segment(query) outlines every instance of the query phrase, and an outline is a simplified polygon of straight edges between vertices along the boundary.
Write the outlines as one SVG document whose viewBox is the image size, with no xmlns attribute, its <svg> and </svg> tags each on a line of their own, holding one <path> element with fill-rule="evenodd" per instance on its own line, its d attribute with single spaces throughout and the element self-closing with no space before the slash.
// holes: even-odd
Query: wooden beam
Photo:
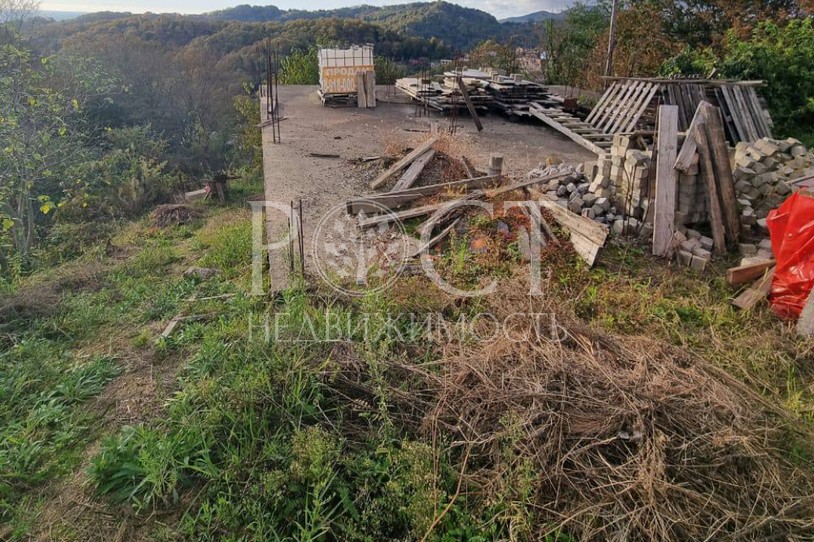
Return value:
<svg viewBox="0 0 814 542">
<path fill-rule="evenodd" d="M 429 149 L 411 164 L 399 180 L 393 187 L 392 191 L 400 191 L 411 187 L 418 178 L 426 166 L 432 159 L 437 152 L 433 149 Z"/>
<path fill-rule="evenodd" d="M 472 164 L 466 156 L 462 156 L 462 161 L 469 177 L 470 178 L 476 178 L 478 175 L 476 170 Z"/>
<path fill-rule="evenodd" d="M 376 108 L 375 77 L 375 71 L 367 71 L 364 75 L 364 81 L 366 100 L 366 107 L 371 108 Z"/>
<path fill-rule="evenodd" d="M 370 187 L 376 189 L 383 185 L 392 177 L 411 164 L 411 163 L 428 150 L 437 142 L 439 137 L 435 136 L 425 141 L 379 176 L 371 182 Z"/>
<path fill-rule="evenodd" d="M 765 271 L 776 264 L 775 260 L 768 260 L 752 264 L 735 267 L 728 269 L 726 273 L 726 281 L 731 286 L 740 286 L 756 279 L 764 275 Z"/>
<path fill-rule="evenodd" d="M 589 266 L 593 266 L 601 249 L 604 245 L 609 232 L 608 228 L 592 220 L 586 219 L 567 210 L 556 203 L 542 198 L 539 203 L 551 213 L 556 221 L 567 228 L 570 233 L 570 239 L 575 250 Z"/>
<path fill-rule="evenodd" d="M 367 103 L 366 90 L 364 74 L 363 72 L 359 72 L 355 74 L 356 89 L 357 95 L 357 108 L 367 108 Z"/>
<path fill-rule="evenodd" d="M 456 78 L 458 87 L 462 95 L 468 110 L 474 122 L 476 127 L 479 132 L 483 130 L 483 127 L 476 110 L 471 100 L 467 89 L 462 77 L 459 76 Z"/>
<path fill-rule="evenodd" d="M 471 189 L 484 188 L 499 181 L 499 177 L 493 176 L 484 176 L 471 179 L 405 189 L 397 192 L 391 192 L 346 200 L 347 213 L 354 215 L 363 211 L 367 213 L 377 213 L 382 212 L 382 207 L 393 209 L 420 198 L 445 192 L 466 191 Z"/>
<path fill-rule="evenodd" d="M 742 310 L 748 310 L 754 307 L 760 301 L 766 298 L 770 292 L 775 270 L 774 266 L 766 272 L 764 276 L 759 279 L 750 287 L 734 299 L 732 300 L 732 304 L 736 307 Z"/>
<path fill-rule="evenodd" d="M 709 215 L 714 244 L 713 248 L 713 252 L 717 254 L 723 254 L 725 251 L 725 232 L 722 220 L 720 205 L 718 199 L 714 168 L 711 157 L 703 122 L 697 124 L 695 136 L 697 141 L 699 157 L 700 174 L 704 180 L 707 190 L 709 209 Z"/>
<path fill-rule="evenodd" d="M 697 151 L 697 143 L 694 135 L 697 124 L 702 121 L 701 112 L 700 106 L 696 110 L 685 137 L 684 142 L 676 159 L 674 168 L 685 173 L 692 165 L 693 158 Z"/>
<path fill-rule="evenodd" d="M 585 148 L 599 155 L 605 154 L 605 150 L 601 147 L 593 143 L 580 135 L 565 127 L 562 124 L 551 118 L 534 107 L 536 104 L 532 102 L 529 108 L 529 113 L 533 116 Z"/>
<path fill-rule="evenodd" d="M 727 239 L 731 243 L 736 243 L 740 236 L 741 227 L 728 148 L 720 109 L 705 102 L 699 107 L 707 129 L 708 143 L 713 163 L 719 201 L 721 207 Z"/>
<path fill-rule="evenodd" d="M 664 257 L 668 256 L 671 250 L 675 224 L 676 195 L 678 175 L 673 166 L 675 162 L 677 150 L 677 136 L 679 107 L 672 105 L 664 105 L 659 107 L 658 115 L 657 156 L 655 188 L 655 206 L 652 253 L 657 256 Z"/>
</svg>

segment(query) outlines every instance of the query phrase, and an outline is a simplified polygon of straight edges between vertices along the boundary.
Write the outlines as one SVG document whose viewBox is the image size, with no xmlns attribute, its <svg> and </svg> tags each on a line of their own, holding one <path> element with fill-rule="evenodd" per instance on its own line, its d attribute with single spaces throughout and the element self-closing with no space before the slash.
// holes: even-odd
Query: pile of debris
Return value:
<svg viewBox="0 0 814 542">
<path fill-rule="evenodd" d="M 593 265 L 608 235 L 608 228 L 584 217 L 564 211 L 558 204 L 548 200 L 543 194 L 550 191 L 573 194 L 575 198 L 587 191 L 589 183 L 579 181 L 582 177 L 581 166 L 552 166 L 548 174 L 532 175 L 528 180 L 506 184 L 502 171 L 502 156 L 494 155 L 490 158 L 489 171 L 485 176 L 474 169 L 466 158 L 460 159 L 469 177 L 456 181 L 419 186 L 414 185 L 436 150 L 432 148 L 439 138 L 433 137 L 421 144 L 371 182 L 371 188 L 376 189 L 398 177 L 392 189 L 388 192 L 355 198 L 345 202 L 348 214 L 358 216 L 358 225 L 361 229 L 372 228 L 421 217 L 431 217 L 414 230 L 424 238 L 424 244 L 416 244 L 411 256 L 417 258 L 442 241 L 471 209 L 460 207 L 464 203 L 476 201 L 496 201 L 513 191 L 523 192 L 521 199 L 537 201 L 538 205 L 527 211 L 532 214 L 540 230 L 505 232 L 520 244 L 532 235 L 544 248 L 550 243 L 559 247 L 560 242 L 541 211 L 567 229 L 575 250 L 589 265 Z M 540 256 L 521 250 L 524 259 L 529 260 Z"/>
</svg>

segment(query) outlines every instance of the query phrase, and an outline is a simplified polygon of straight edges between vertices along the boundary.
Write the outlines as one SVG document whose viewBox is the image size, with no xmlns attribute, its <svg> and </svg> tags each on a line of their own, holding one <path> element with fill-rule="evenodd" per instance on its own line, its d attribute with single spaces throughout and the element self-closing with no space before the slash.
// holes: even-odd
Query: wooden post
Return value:
<svg viewBox="0 0 814 542">
<path fill-rule="evenodd" d="M 722 116 L 719 108 L 707 103 L 699 106 L 703 118 L 705 122 L 709 148 L 713 163 L 720 204 L 727 238 L 730 243 L 736 243 L 740 236 L 741 223 L 738 211 L 728 148 L 725 135 Z"/>
<path fill-rule="evenodd" d="M 707 190 L 709 206 L 709 215 L 714 244 L 713 249 L 714 254 L 721 254 L 725 252 L 725 236 L 715 178 L 715 171 L 713 165 L 703 122 L 697 125 L 695 135 L 699 157 L 699 161 L 700 173 L 704 180 Z"/>
<path fill-rule="evenodd" d="M 657 256 L 666 257 L 670 253 L 675 224 L 675 215 L 677 180 L 678 175 L 674 167 L 677 151 L 678 118 L 679 110 L 678 106 L 668 105 L 658 107 L 657 157 L 655 189 L 655 205 L 652 253 Z"/>
<path fill-rule="evenodd" d="M 605 76 L 612 76 L 613 61 L 613 57 L 615 46 L 615 36 L 616 16 L 618 4 L 618 0 L 612 0 L 610 20 L 608 52 L 605 72 Z"/>
<path fill-rule="evenodd" d="M 465 103 L 478 131 L 482 131 L 483 127 L 481 122 L 468 93 L 466 86 L 463 81 L 462 77 L 458 76 L 456 78 L 459 89 L 464 99 Z"/>
<path fill-rule="evenodd" d="M 488 169 L 488 176 L 498 176 L 502 174 L 503 166 L 503 156 L 499 154 L 491 154 Z"/>
<path fill-rule="evenodd" d="M 375 108 L 376 106 L 375 76 L 375 71 L 367 71 L 365 74 L 365 84 L 366 104 L 368 108 Z"/>
<path fill-rule="evenodd" d="M 367 103 L 366 90 L 364 72 L 358 72 L 355 76 L 356 83 L 357 99 L 357 108 L 367 108 Z"/>
</svg>

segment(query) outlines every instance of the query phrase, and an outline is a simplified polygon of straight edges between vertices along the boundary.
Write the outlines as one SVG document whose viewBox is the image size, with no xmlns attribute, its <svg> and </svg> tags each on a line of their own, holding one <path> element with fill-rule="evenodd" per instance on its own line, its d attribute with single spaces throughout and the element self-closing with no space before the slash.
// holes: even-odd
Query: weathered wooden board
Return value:
<svg viewBox="0 0 814 542">
<path fill-rule="evenodd" d="M 381 174 L 371 182 L 370 187 L 376 189 L 383 185 L 392 177 L 411 164 L 415 160 L 433 146 L 437 141 L 439 137 L 435 136 L 425 141 L 403 158 L 397 162 L 386 171 Z"/>
<path fill-rule="evenodd" d="M 677 140 L 679 107 L 674 105 L 659 106 L 659 115 L 657 141 L 657 153 L 655 197 L 655 205 L 652 253 L 657 256 L 664 257 L 668 256 L 671 250 L 675 224 L 676 195 L 678 176 L 674 167 L 677 151 Z"/>
<path fill-rule="evenodd" d="M 409 188 L 413 185 L 429 162 L 430 162 L 437 152 L 433 149 L 429 149 L 412 163 L 393 187 L 392 191 L 399 191 Z"/>
</svg>

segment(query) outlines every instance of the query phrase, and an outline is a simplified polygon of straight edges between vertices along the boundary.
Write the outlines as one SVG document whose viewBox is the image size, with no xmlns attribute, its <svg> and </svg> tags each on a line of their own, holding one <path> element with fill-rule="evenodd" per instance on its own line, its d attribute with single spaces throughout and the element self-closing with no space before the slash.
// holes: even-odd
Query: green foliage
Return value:
<svg viewBox="0 0 814 542">
<path fill-rule="evenodd" d="M 785 27 L 766 22 L 758 26 L 748 39 L 739 39 L 732 36 L 721 64 L 722 75 L 750 80 L 763 79 L 767 82 L 766 90 L 762 93 L 766 99 L 775 122 L 777 132 L 790 134 L 804 131 L 811 132 L 811 127 L 814 122 L 814 25 L 811 18 L 792 21 Z"/>
<path fill-rule="evenodd" d="M 596 46 L 598 37 L 605 31 L 609 24 L 609 13 L 607 3 L 601 2 L 593 6 L 579 3 L 569 10 L 565 20 L 562 24 L 551 20 L 543 22 L 543 48 L 547 51 L 548 59 L 544 67 L 546 81 L 551 84 L 578 85 L 583 82 L 580 79 L 585 70 L 587 60 Z"/>
<path fill-rule="evenodd" d="M 508 74 L 517 71 L 516 55 L 514 47 L 510 45 L 502 45 L 492 40 L 486 40 L 473 49 L 469 55 L 470 63 L 474 66 L 483 67 L 487 66 L 503 70 Z"/>
<path fill-rule="evenodd" d="M 376 56 L 374 59 L 374 64 L 376 75 L 376 83 L 382 85 L 394 85 L 396 80 L 404 76 L 405 72 L 403 68 L 391 59 L 381 56 Z"/>
<path fill-rule="evenodd" d="M 718 68 L 719 76 L 747 80 L 766 80 L 766 88 L 760 92 L 766 100 L 775 123 L 775 135 L 794 135 L 802 137 L 811 133 L 811 126 L 814 121 L 814 26 L 810 18 L 792 21 L 783 26 L 770 22 L 760 23 L 748 37 L 739 37 L 731 31 L 726 44 L 720 52 L 712 48 L 687 48 L 679 55 L 667 61 L 661 70 L 664 75 L 707 75 L 714 68 Z"/>
<path fill-rule="evenodd" d="M 312 47 L 307 50 L 295 50 L 282 59 L 279 75 L 280 83 L 288 85 L 315 85 L 319 83 L 319 72 L 317 56 L 317 51 L 315 47 Z"/>
</svg>

